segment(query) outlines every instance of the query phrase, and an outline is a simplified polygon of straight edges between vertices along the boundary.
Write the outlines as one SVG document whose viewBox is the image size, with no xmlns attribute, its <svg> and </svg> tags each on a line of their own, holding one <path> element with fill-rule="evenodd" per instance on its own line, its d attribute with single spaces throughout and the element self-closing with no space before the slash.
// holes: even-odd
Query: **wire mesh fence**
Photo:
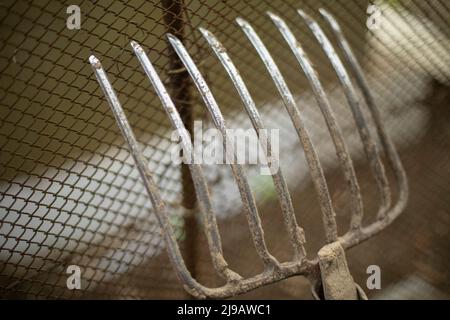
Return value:
<svg viewBox="0 0 450 320">
<path fill-rule="evenodd" d="M 345 100 L 328 60 L 296 12 L 299 7 L 319 20 L 317 9 L 323 6 L 336 17 L 364 69 L 393 139 L 406 156 L 417 157 L 416 149 L 424 143 L 434 146 L 420 172 L 415 171 L 417 161 L 409 160 L 410 175 L 425 176 L 414 201 L 430 203 L 447 229 L 435 231 L 448 239 L 448 199 L 425 187 L 435 185 L 443 195 L 450 190 L 448 153 L 444 152 L 448 135 L 448 116 L 445 112 L 445 102 L 424 102 L 427 92 L 436 87 L 448 88 L 450 73 L 450 6 L 443 0 L 424 1 L 400 0 L 370 2 L 363 0 L 341 1 L 146 1 L 72 1 L 68 2 L 8 1 L 1 3 L 0 93 L 1 97 L 0 160 L 0 296 L 5 297 L 50 298 L 110 297 L 125 298 L 186 297 L 164 255 L 164 246 L 158 226 L 137 171 L 87 61 L 91 53 L 100 57 L 120 98 L 172 214 L 171 218 L 190 270 L 208 283 L 215 281 L 209 271 L 195 217 L 189 209 L 195 208 L 188 172 L 171 161 L 169 150 L 172 145 L 170 123 L 129 47 L 129 42 L 134 39 L 143 45 L 168 88 L 188 128 L 192 128 L 194 120 L 207 120 L 203 104 L 181 64 L 169 47 L 164 34 L 171 32 L 180 38 L 204 75 L 232 127 L 251 127 L 243 114 L 242 104 L 231 82 L 196 29 L 203 26 L 218 36 L 235 62 L 269 125 L 281 129 L 282 165 L 288 168 L 289 180 L 303 211 L 316 205 L 308 199 L 309 180 L 294 149 L 301 151 L 285 115 L 280 112 L 280 98 L 256 53 L 233 20 L 239 16 L 248 20 L 258 32 L 274 57 L 303 110 L 322 159 L 328 163 L 328 173 L 332 178 L 335 160 L 323 121 L 311 95 L 309 85 L 284 41 L 265 13 L 270 10 L 286 19 L 312 60 L 326 88 L 356 158 L 362 153 L 345 105 Z M 236 245 L 249 240 L 240 226 L 238 196 L 222 168 L 212 167 L 207 170 L 222 230 L 229 230 L 224 247 L 228 254 L 251 265 L 252 255 L 244 249 L 236 250 Z M 83 269 L 83 290 L 68 290 L 66 268 L 76 264 Z M 260 203 L 272 209 L 270 191 L 266 182 L 255 176 L 252 181 Z M 66 24 L 70 4 L 81 8 L 81 29 L 69 30 Z M 429 229 L 420 230 L 418 223 L 424 218 L 412 216 L 403 224 L 428 236 Z M 436 254 L 439 265 L 448 265 L 445 241 L 439 240 L 441 252 Z M 365 193 L 369 207 L 372 181 L 368 178 Z M 380 10 L 381 16 L 368 13 L 367 9 L 372 3 Z M 441 285 L 450 283 L 448 273 L 435 280 Z M 435 133 L 436 119 L 447 129 Z M 269 225 L 277 219 L 267 212 L 265 223 Z M 340 197 L 338 176 L 335 180 L 336 198 Z M 299 293 L 285 289 L 284 295 L 295 297 Z M 441 164 L 440 175 L 434 173 L 434 164 Z M 345 212 L 346 203 L 344 195 L 340 212 Z M 276 297 L 263 290 L 262 297 Z M 311 217 L 311 231 L 316 222 Z M 374 250 L 383 251 L 374 244 Z"/>
</svg>

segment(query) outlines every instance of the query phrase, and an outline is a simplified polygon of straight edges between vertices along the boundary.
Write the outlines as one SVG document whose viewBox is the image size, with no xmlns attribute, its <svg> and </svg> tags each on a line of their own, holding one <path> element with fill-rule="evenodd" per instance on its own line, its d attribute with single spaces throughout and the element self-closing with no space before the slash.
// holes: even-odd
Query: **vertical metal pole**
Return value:
<svg viewBox="0 0 450 320">
<path fill-rule="evenodd" d="M 169 66 L 171 71 L 177 71 L 169 73 L 169 83 L 167 87 L 175 103 L 181 118 L 187 130 L 190 134 L 193 141 L 193 113 L 191 101 L 189 74 L 184 70 L 184 66 L 173 49 L 172 46 L 168 45 L 169 55 Z M 182 180 L 182 206 L 188 211 L 184 218 L 186 239 L 185 242 L 185 255 L 186 265 L 194 278 L 196 275 L 196 250 L 197 236 L 198 232 L 196 218 L 193 213 L 196 206 L 196 196 L 190 171 L 188 165 L 183 163 L 181 168 Z M 184 40 L 184 31 L 183 8 L 184 4 L 183 0 L 160 0 L 164 9 L 163 16 L 168 32 L 173 34 L 182 41 Z"/>
</svg>

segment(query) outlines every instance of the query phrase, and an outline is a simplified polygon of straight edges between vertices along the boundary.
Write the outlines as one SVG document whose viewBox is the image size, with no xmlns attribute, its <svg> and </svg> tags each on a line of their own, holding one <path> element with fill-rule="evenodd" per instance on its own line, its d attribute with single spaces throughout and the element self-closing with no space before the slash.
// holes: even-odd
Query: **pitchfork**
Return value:
<svg viewBox="0 0 450 320">
<path fill-rule="evenodd" d="M 264 264 L 264 272 L 249 278 L 244 278 L 229 268 L 222 252 L 221 240 L 206 181 L 200 165 L 189 160 L 188 164 L 200 209 L 204 219 L 204 229 L 214 269 L 226 281 L 223 286 L 215 288 L 205 287 L 193 278 L 186 267 L 172 229 L 167 210 L 158 187 L 149 169 L 115 92 L 99 60 L 93 55 L 89 59 L 141 175 L 163 233 L 168 253 L 173 266 L 186 291 L 198 298 L 222 298 L 234 296 L 296 275 L 303 275 L 312 281 L 315 298 L 338 299 L 365 299 L 364 292 L 353 280 L 348 270 L 344 250 L 356 245 L 378 233 L 388 225 L 404 210 L 408 197 L 408 187 L 406 175 L 396 150 L 383 125 L 380 114 L 360 66 L 334 17 L 325 10 L 319 9 L 321 14 L 332 30 L 368 107 L 382 148 L 394 173 L 398 190 L 396 202 L 392 204 L 390 187 L 375 139 L 371 131 L 350 76 L 329 40 L 317 22 L 301 10 L 297 10 L 320 44 L 335 70 L 349 105 L 379 192 L 380 202 L 376 220 L 365 226 L 361 225 L 364 211 L 360 189 L 347 145 L 323 87 L 308 57 L 283 19 L 271 12 L 267 13 L 287 43 L 307 78 L 330 133 L 350 193 L 351 203 L 351 219 L 348 231 L 339 238 L 334 209 L 322 167 L 298 106 L 279 69 L 263 42 L 250 24 L 240 17 L 235 20 L 254 47 L 265 66 L 279 92 L 302 145 L 320 206 L 327 243 L 319 251 L 317 257 L 311 260 L 307 258 L 305 247 L 305 235 L 295 216 L 291 198 L 281 168 L 272 173 L 275 190 L 281 205 L 283 218 L 294 253 L 290 262 L 279 262 L 269 251 L 266 245 L 257 206 L 242 165 L 231 163 L 231 169 L 240 193 L 252 239 L 257 253 Z M 173 126 L 179 134 L 184 154 L 193 155 L 193 146 L 189 135 L 173 102 L 150 60 L 140 45 L 132 40 L 131 46 L 161 101 Z M 257 135 L 265 134 L 265 127 L 246 85 L 224 47 L 209 30 L 198 28 L 225 69 L 238 92 Z M 168 33 L 168 39 L 196 86 L 217 128 L 225 141 L 229 140 L 226 123 L 219 107 L 204 78 L 180 40 Z M 267 142 L 264 151 L 270 165 L 273 160 L 271 144 Z M 230 157 L 235 154 L 235 150 L 228 146 L 226 151 Z"/>
</svg>

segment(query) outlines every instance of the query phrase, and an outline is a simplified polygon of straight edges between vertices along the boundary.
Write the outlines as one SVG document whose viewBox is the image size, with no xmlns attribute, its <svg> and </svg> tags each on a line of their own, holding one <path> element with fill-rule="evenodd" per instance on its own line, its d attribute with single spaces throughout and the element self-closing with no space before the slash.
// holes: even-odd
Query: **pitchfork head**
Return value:
<svg viewBox="0 0 450 320">
<path fill-rule="evenodd" d="M 376 181 L 380 197 L 380 204 L 376 220 L 363 227 L 362 220 L 364 211 L 360 189 L 347 145 L 323 87 L 309 59 L 293 33 L 283 19 L 272 13 L 266 13 L 284 38 L 308 80 L 316 100 L 327 126 L 351 196 L 351 217 L 349 229 L 343 236 L 338 235 L 334 209 L 322 167 L 298 106 L 279 69 L 265 45 L 250 24 L 242 18 L 237 18 L 236 22 L 256 50 L 280 94 L 303 148 L 315 190 L 319 201 L 328 250 L 332 247 L 337 252 L 342 248 L 347 249 L 371 237 L 386 227 L 404 210 L 408 196 L 408 188 L 406 176 L 396 150 L 385 129 L 361 68 L 335 19 L 326 10 L 320 9 L 320 13 L 331 29 L 362 94 L 376 128 L 375 132 L 396 179 L 398 194 L 396 201 L 392 204 L 390 187 L 380 155 L 380 151 L 365 115 L 350 76 L 329 40 L 317 22 L 302 11 L 298 10 L 299 17 L 303 19 L 320 44 L 335 70 L 349 105 L 373 175 Z M 231 162 L 230 166 L 241 197 L 254 246 L 265 267 L 262 273 L 246 279 L 229 268 L 222 252 L 221 240 L 206 181 L 200 165 L 189 160 L 188 164 L 197 197 L 199 209 L 204 219 L 204 228 L 214 268 L 225 281 L 225 285 L 215 288 L 207 288 L 194 280 L 186 267 L 172 229 L 167 211 L 159 189 L 153 178 L 115 92 L 99 60 L 92 55 L 89 60 L 125 139 L 144 183 L 163 233 L 168 253 L 173 266 L 185 289 L 194 296 L 201 298 L 221 298 L 234 296 L 295 275 L 303 275 L 317 282 L 326 277 L 321 265 L 324 258 L 321 254 L 312 260 L 307 258 L 305 246 L 305 234 L 295 215 L 290 195 L 281 169 L 277 164 L 271 175 L 282 210 L 282 216 L 294 254 L 290 262 L 280 262 L 268 251 L 255 200 L 242 166 Z M 132 41 L 131 46 L 162 103 L 173 126 L 179 135 L 184 154 L 193 155 L 193 146 L 189 135 L 173 101 L 144 50 L 138 43 Z M 242 100 L 253 127 L 260 138 L 265 128 L 256 106 L 243 79 L 220 41 L 209 30 L 198 28 L 228 74 Z M 180 40 L 168 33 L 168 40 L 195 84 L 214 123 L 225 142 L 229 140 L 226 123 L 219 107 L 203 76 Z M 273 165 L 272 148 L 269 139 L 264 148 L 269 166 Z M 227 155 L 232 157 L 236 151 L 227 146 Z"/>
</svg>

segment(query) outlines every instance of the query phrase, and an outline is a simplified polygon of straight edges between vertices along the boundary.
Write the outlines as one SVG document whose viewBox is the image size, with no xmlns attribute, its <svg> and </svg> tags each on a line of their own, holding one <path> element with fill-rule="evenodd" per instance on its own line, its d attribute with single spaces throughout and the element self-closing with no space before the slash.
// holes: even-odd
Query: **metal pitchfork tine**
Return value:
<svg viewBox="0 0 450 320">
<path fill-rule="evenodd" d="M 150 198 L 158 220 L 162 230 L 167 247 L 168 253 L 177 275 L 183 283 L 186 289 L 194 295 L 199 295 L 198 292 L 201 292 L 201 285 L 194 280 L 187 269 L 176 241 L 173 235 L 173 230 L 169 220 L 165 205 L 163 201 L 158 187 L 155 182 L 136 139 L 131 128 L 118 98 L 100 62 L 95 56 L 91 55 L 89 59 L 99 83 L 104 93 L 116 119 L 116 121 L 127 143 L 143 181 L 147 192 Z"/>
<path fill-rule="evenodd" d="M 360 67 L 334 18 L 324 10 L 319 9 L 334 33 L 369 108 L 376 127 L 376 131 L 395 175 L 399 190 L 397 203 L 392 207 L 389 185 L 377 147 L 371 135 L 354 88 L 344 67 L 331 44 L 316 22 L 300 10 L 298 12 L 307 23 L 328 56 L 341 82 L 356 123 L 361 139 L 381 196 L 381 202 L 376 221 L 362 227 L 363 210 L 362 197 L 348 149 L 323 87 L 306 54 L 285 22 L 273 13 L 268 14 L 287 42 L 308 80 L 328 128 L 350 192 L 351 206 L 351 220 L 349 230 L 342 237 L 338 237 L 335 214 L 322 167 L 293 95 L 269 52 L 250 24 L 241 18 L 235 20 L 251 42 L 271 76 L 300 139 L 320 205 L 327 242 L 312 261 L 306 256 L 304 231 L 297 222 L 288 188 L 278 163 L 272 156 L 272 148 L 257 108 L 245 83 L 224 47 L 209 30 L 198 28 L 227 72 L 243 102 L 245 109 L 260 140 L 269 166 L 280 203 L 284 222 L 295 254 L 291 262 L 278 262 L 267 248 L 256 204 L 242 165 L 229 161 L 243 203 L 248 224 L 255 248 L 265 267 L 262 273 L 245 279 L 229 268 L 223 254 L 220 236 L 207 185 L 201 166 L 192 161 L 194 151 L 190 137 L 172 100 L 144 50 L 133 40 L 131 46 L 149 79 L 180 138 L 183 154 L 188 163 L 195 189 L 214 269 L 227 282 L 218 288 L 208 288 L 198 283 L 187 270 L 174 235 L 164 203 L 118 99 L 99 61 L 92 55 L 89 60 L 133 157 L 152 203 L 166 242 L 168 253 L 176 273 L 188 292 L 198 298 L 224 298 L 244 293 L 264 285 L 276 282 L 295 275 L 307 276 L 315 286 L 314 297 L 320 297 L 317 291 L 321 284 L 323 296 L 328 299 L 365 299 L 363 291 L 353 280 L 348 270 L 344 250 L 365 240 L 382 230 L 404 210 L 408 196 L 408 187 L 405 173 L 397 153 L 381 121 L 381 117 Z M 227 147 L 225 151 L 227 160 L 234 159 L 235 153 L 229 140 L 226 123 L 219 107 L 206 82 L 184 46 L 175 36 L 167 34 L 169 41 L 190 75 Z M 337 277 L 342 283 L 337 289 L 331 281 Z"/>
<path fill-rule="evenodd" d="M 359 187 L 349 153 L 341 131 L 338 125 L 323 88 L 311 64 L 305 55 L 303 51 L 299 51 L 300 55 L 300 63 L 310 83 L 329 130 L 339 159 L 345 175 L 350 190 L 353 210 L 351 228 L 356 229 L 361 223 L 363 212 L 363 206 Z M 236 21 L 241 27 L 259 54 L 276 85 L 278 90 L 282 97 L 287 110 L 296 129 L 301 118 L 299 111 L 294 98 L 272 57 L 259 37 L 249 23 L 239 17 Z M 297 129 L 300 138 L 300 129 Z"/>
<path fill-rule="evenodd" d="M 239 190 L 245 209 L 247 219 L 254 244 L 258 254 L 263 261 L 267 269 L 279 268 L 279 263 L 268 251 L 264 238 L 261 223 L 257 209 L 255 200 L 244 172 L 243 166 L 230 161 L 230 166 Z M 203 77 L 197 67 L 179 39 L 169 33 L 167 36 L 172 46 L 185 66 L 199 91 L 216 127 L 222 135 L 224 142 L 232 141 L 228 135 L 225 121 L 218 105 Z M 226 143 L 226 155 L 228 159 L 233 159 L 234 153 L 233 147 L 231 143 Z"/>
<path fill-rule="evenodd" d="M 300 9 L 298 13 L 305 21 L 310 30 L 311 30 L 331 62 L 334 69 L 340 81 L 354 117 L 364 148 L 366 156 L 372 169 L 373 174 L 376 180 L 381 197 L 381 204 L 378 213 L 378 218 L 383 218 L 391 204 L 391 197 L 389 185 L 381 159 L 376 145 L 370 133 L 367 122 L 361 108 L 361 105 L 349 76 L 332 45 L 318 24 Z"/>
<path fill-rule="evenodd" d="M 135 41 L 131 41 L 131 46 L 157 93 L 169 117 L 172 124 L 179 134 L 184 153 L 185 155 L 189 155 L 190 159 L 188 159 L 189 167 L 196 192 L 200 210 L 204 215 L 206 233 L 207 239 L 211 253 L 211 257 L 213 261 L 213 265 L 217 272 L 225 279 L 230 281 L 237 280 L 241 278 L 238 274 L 229 269 L 222 253 L 221 241 L 216 219 L 212 209 L 212 205 L 208 190 L 207 184 L 200 166 L 193 161 L 193 154 L 194 152 L 191 139 L 173 102 L 145 52 Z"/>
<path fill-rule="evenodd" d="M 378 213 L 378 221 L 363 229 L 361 233 L 361 238 L 354 243 L 349 242 L 348 246 L 352 246 L 368 238 L 382 229 L 396 218 L 404 209 L 407 202 L 409 191 L 406 174 L 397 152 L 393 144 L 384 127 L 379 110 L 369 89 L 369 86 L 360 66 L 343 34 L 339 25 L 332 15 L 322 8 L 318 10 L 322 16 L 329 25 L 337 40 L 339 45 L 363 95 L 365 102 L 368 107 L 375 124 L 377 133 L 380 139 L 383 148 L 387 155 L 390 167 L 393 169 L 394 175 L 398 185 L 398 199 L 395 205 L 391 207 L 391 197 L 388 182 L 384 172 L 384 168 L 379 157 L 376 145 L 374 144 L 368 148 L 365 143 L 366 153 L 381 192 L 382 204 Z M 318 23 L 300 9 L 299 8 L 298 13 L 305 21 L 324 50 L 331 62 L 340 80 L 348 101 L 354 113 L 358 112 L 360 103 L 352 83 L 343 65 L 330 42 Z M 358 126 L 363 143 L 370 142 L 371 138 L 367 127 L 367 142 L 363 136 L 366 130 L 361 131 L 360 127 Z M 361 120 L 365 119 L 361 112 Z M 360 116 L 354 115 L 357 122 L 356 118 Z M 370 150 L 373 155 L 369 155 Z"/>
<path fill-rule="evenodd" d="M 271 157 L 272 152 L 270 142 L 265 135 L 264 126 L 261 118 L 253 100 L 241 76 L 223 46 L 212 33 L 205 29 L 198 28 L 207 41 L 225 68 L 239 93 L 255 130 L 261 140 L 268 142 L 262 145 L 268 160 L 269 167 L 273 166 L 272 161 L 278 161 Z M 276 191 L 280 201 L 285 224 L 288 231 L 291 243 L 294 248 L 295 258 L 300 259 L 304 258 L 306 254 L 304 246 L 305 239 L 303 229 L 300 228 L 297 223 L 294 210 L 288 188 L 280 168 L 276 164 L 277 171 L 272 175 Z"/>
<path fill-rule="evenodd" d="M 335 18 L 322 7 L 319 11 L 329 25 L 337 40 L 339 46 L 343 52 L 346 60 L 349 65 L 352 72 L 363 95 L 372 117 L 375 123 L 377 132 L 380 138 L 382 146 L 387 155 L 390 167 L 393 169 L 394 175 L 397 182 L 398 194 L 398 199 L 396 203 L 385 215 L 381 220 L 372 224 L 366 228 L 359 239 L 356 238 L 352 241 L 345 239 L 344 240 L 348 247 L 352 246 L 370 237 L 380 231 L 401 214 L 405 208 L 409 197 L 409 189 L 407 177 L 401 161 L 395 147 L 388 134 L 382 121 L 380 112 L 370 91 L 369 86 L 361 67 L 354 55 L 352 50 Z"/>
</svg>

